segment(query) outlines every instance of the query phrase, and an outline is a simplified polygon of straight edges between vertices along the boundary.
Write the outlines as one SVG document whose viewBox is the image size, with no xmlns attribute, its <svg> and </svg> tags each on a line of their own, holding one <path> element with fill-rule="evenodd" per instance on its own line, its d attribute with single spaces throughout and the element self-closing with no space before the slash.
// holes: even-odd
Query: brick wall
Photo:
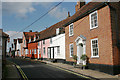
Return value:
<svg viewBox="0 0 120 80">
<path fill-rule="evenodd" d="M 119 2 L 115 3 L 111 3 L 110 8 L 112 9 L 110 10 L 111 16 L 111 24 L 112 28 L 111 26 L 112 30 L 112 38 L 113 48 L 112 46 L 113 50 L 113 52 L 112 56 L 113 54 L 113 59 L 114 65 L 120 65 L 120 45 L 119 47 L 120 43 L 120 2 L 118 3 Z"/>
<path fill-rule="evenodd" d="M 112 45 L 112 41 L 111 26 L 110 14 L 110 10 L 108 6 L 105 7 L 99 10 L 97 10 L 98 12 L 98 27 L 95 29 L 90 30 L 89 15 L 73 23 L 74 25 L 74 36 L 70 37 L 69 36 L 68 31 L 69 33 L 69 27 L 68 25 L 65 29 L 66 34 L 65 32 L 66 38 L 65 37 L 66 45 L 66 61 L 73 61 L 73 59 L 69 57 L 69 45 L 70 43 L 74 43 L 74 54 L 78 55 L 77 54 L 77 47 L 75 41 L 75 40 L 78 36 L 82 35 L 86 37 L 86 53 L 89 58 L 89 63 L 102 64 L 114 65 L 113 64 L 113 59 L 112 52 L 113 54 Z M 91 39 L 92 39 L 97 37 L 98 39 L 99 54 L 99 58 L 91 58 Z"/>
</svg>

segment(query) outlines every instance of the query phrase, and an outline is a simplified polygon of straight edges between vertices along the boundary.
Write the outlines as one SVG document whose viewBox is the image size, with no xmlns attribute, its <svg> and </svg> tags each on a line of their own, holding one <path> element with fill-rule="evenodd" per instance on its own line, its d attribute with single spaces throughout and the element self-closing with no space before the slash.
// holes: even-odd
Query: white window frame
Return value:
<svg viewBox="0 0 120 80">
<path fill-rule="evenodd" d="M 57 55 L 60 55 L 60 46 L 58 46 L 57 49 Z"/>
<path fill-rule="evenodd" d="M 90 29 L 93 29 L 98 27 L 98 11 L 95 11 L 90 14 L 89 15 L 90 25 Z M 97 14 L 97 26 L 92 27 L 91 20 L 91 15 L 95 14 L 96 12 Z"/>
<path fill-rule="evenodd" d="M 40 54 L 40 49 L 38 49 L 38 54 Z"/>
<path fill-rule="evenodd" d="M 73 36 L 74 34 L 74 27 L 73 23 L 72 22 L 69 26 L 69 36 Z M 70 29 L 71 25 L 73 25 L 73 32 L 72 30 L 73 33 L 71 34 L 70 35 L 71 30 Z"/>
<path fill-rule="evenodd" d="M 30 49 L 30 53 L 31 55 L 31 51 Z"/>
<path fill-rule="evenodd" d="M 97 42 L 98 50 L 98 55 L 96 56 L 93 55 L 93 52 L 92 41 L 97 40 L 98 43 L 98 38 L 93 38 L 95 39 L 91 39 L 91 58 L 99 58 L 99 46 Z"/>
<path fill-rule="evenodd" d="M 34 50 L 34 54 L 38 53 L 37 52 L 35 48 Z"/>
<path fill-rule="evenodd" d="M 50 38 L 50 44 L 52 44 L 52 38 Z"/>
<path fill-rule="evenodd" d="M 28 54 L 28 49 L 25 49 L 25 54 Z"/>
<path fill-rule="evenodd" d="M 56 30 L 56 35 L 59 35 L 60 31 L 60 29 L 58 27 Z"/>
<path fill-rule="evenodd" d="M 73 44 L 69 44 L 69 45 L 70 57 L 74 57 L 72 56 L 71 55 L 71 45 L 73 45 L 73 52 L 74 52 L 74 44 L 72 43 Z M 74 53 L 73 53 L 73 54 L 74 54 Z"/>
</svg>

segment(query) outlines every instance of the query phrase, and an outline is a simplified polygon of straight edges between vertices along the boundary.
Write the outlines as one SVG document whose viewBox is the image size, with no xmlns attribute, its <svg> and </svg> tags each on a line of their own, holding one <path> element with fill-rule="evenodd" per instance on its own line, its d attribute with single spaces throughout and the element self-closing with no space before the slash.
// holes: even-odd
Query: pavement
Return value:
<svg viewBox="0 0 120 80">
<path fill-rule="evenodd" d="M 84 70 L 79 68 L 75 68 L 71 65 L 66 64 L 62 63 L 55 63 L 48 61 L 43 60 L 42 62 L 44 62 L 48 64 L 49 64 L 62 68 L 76 72 L 82 74 L 86 76 L 88 76 L 102 80 L 120 80 L 120 75 L 110 75 L 103 72 L 95 71 L 96 70 L 86 69 Z"/>
<path fill-rule="evenodd" d="M 16 80 L 20 80 L 21 76 L 20 76 L 19 72 L 14 64 L 15 63 L 9 62 L 11 61 L 6 60 L 6 64 L 3 69 L 4 69 L 3 72 L 3 76 L 2 80 L 6 79 L 4 80 L 11 80 L 9 79 L 13 80 L 15 79 Z"/>
</svg>

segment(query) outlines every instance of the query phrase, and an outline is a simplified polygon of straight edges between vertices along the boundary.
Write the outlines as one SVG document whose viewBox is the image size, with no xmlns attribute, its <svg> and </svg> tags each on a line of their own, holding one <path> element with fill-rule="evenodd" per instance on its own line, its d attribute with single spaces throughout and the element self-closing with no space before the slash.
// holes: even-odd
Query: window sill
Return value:
<svg viewBox="0 0 120 80">
<path fill-rule="evenodd" d="M 91 28 L 90 26 L 90 30 L 92 30 L 98 28 L 98 26 Z"/>
<path fill-rule="evenodd" d="M 91 58 L 99 58 L 99 56 L 91 56 Z"/>
<path fill-rule="evenodd" d="M 69 35 L 69 37 L 73 37 L 75 35 Z"/>
</svg>

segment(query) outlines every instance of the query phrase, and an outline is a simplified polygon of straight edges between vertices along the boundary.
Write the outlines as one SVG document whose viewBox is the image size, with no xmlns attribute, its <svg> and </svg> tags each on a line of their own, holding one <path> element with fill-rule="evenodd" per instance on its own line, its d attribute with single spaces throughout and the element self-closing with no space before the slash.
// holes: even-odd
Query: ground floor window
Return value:
<svg viewBox="0 0 120 80">
<path fill-rule="evenodd" d="M 98 38 L 94 38 L 96 39 L 91 39 L 91 57 L 99 57 L 98 52 Z"/>
<path fill-rule="evenodd" d="M 70 51 L 70 57 L 74 56 L 73 55 L 73 43 L 69 45 Z"/>
<path fill-rule="evenodd" d="M 45 55 L 45 47 L 43 47 L 43 52 Z"/>
<path fill-rule="evenodd" d="M 58 46 L 57 49 L 57 54 L 60 55 L 60 46 Z"/>
<path fill-rule="evenodd" d="M 36 54 L 36 49 L 34 49 L 34 54 Z"/>
</svg>

